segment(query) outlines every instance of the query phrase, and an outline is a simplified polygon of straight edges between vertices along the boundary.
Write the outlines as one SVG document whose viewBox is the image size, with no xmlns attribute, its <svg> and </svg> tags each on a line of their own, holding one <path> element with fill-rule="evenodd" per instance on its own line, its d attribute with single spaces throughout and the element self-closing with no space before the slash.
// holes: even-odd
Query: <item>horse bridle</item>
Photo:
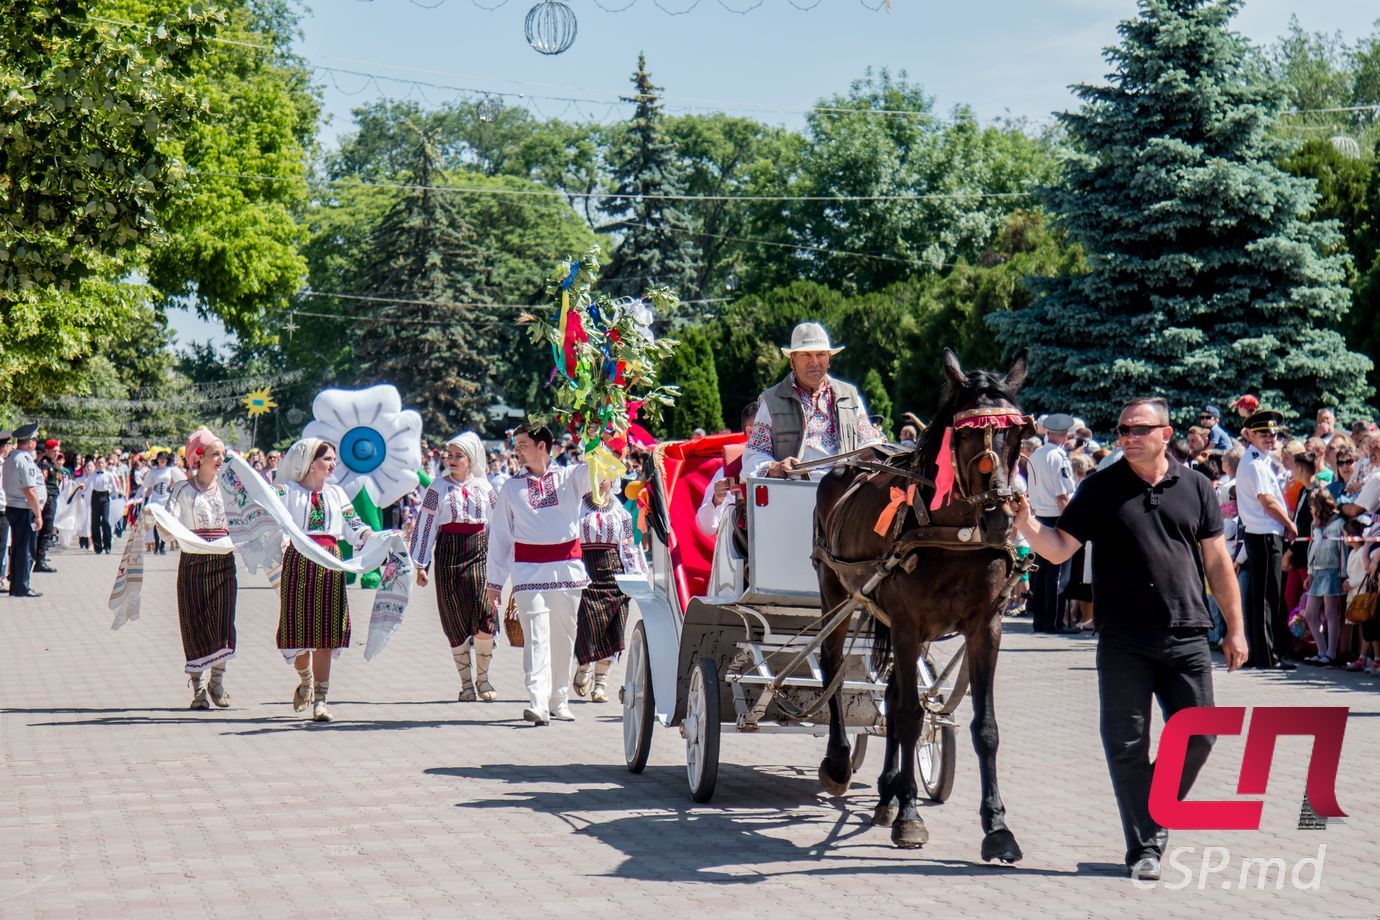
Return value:
<svg viewBox="0 0 1380 920">
<path fill-rule="evenodd" d="M 983 450 L 969 459 L 960 471 L 956 450 L 950 448 L 949 457 L 953 472 L 955 496 L 958 500 L 990 512 L 1014 497 L 1016 491 L 1011 488 L 988 489 L 977 493 L 970 492 L 969 476 L 975 464 L 979 475 L 990 475 L 1001 465 L 1002 459 L 994 449 L 994 431 L 998 428 L 1020 427 L 1022 438 L 1035 432 L 1033 419 L 1012 407 L 982 407 L 955 413 L 951 428 L 955 431 L 980 427 L 983 431 Z"/>
</svg>

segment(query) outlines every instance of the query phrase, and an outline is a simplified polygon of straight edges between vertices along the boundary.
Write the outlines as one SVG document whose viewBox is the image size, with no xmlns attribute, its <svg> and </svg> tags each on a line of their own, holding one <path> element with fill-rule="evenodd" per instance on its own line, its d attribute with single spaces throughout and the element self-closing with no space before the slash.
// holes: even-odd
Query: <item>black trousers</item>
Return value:
<svg viewBox="0 0 1380 920">
<path fill-rule="evenodd" d="M 1125 860 L 1128 867 L 1144 856 L 1161 857 L 1167 842 L 1167 831 L 1152 819 L 1149 809 L 1149 796 L 1154 767 L 1149 758 L 1153 700 L 1158 702 L 1165 720 L 1184 708 L 1213 705 L 1212 664 L 1205 630 L 1176 630 L 1150 638 L 1101 631 L 1097 659 L 1101 707 L 1101 735 L 1125 837 Z M 1208 756 L 1216 736 L 1193 736 L 1189 742 L 1178 798 L 1185 798 Z"/>
<path fill-rule="evenodd" d="M 57 535 L 55 526 L 57 510 L 57 496 L 49 494 L 47 501 L 42 510 L 41 529 L 38 535 L 35 552 L 36 564 L 46 564 L 48 552 L 56 541 Z"/>
<path fill-rule="evenodd" d="M 26 595 L 30 590 L 30 581 L 36 538 L 34 527 L 34 516 L 27 506 L 22 508 L 8 508 L 5 513 L 9 529 L 11 543 L 9 561 L 10 595 Z"/>
<path fill-rule="evenodd" d="M 0 513 L 0 579 L 7 576 L 9 564 L 9 522 L 8 515 L 4 513 Z"/>
<path fill-rule="evenodd" d="M 1280 651 L 1289 646 L 1281 643 L 1287 633 L 1287 616 L 1284 610 L 1282 561 L 1283 549 L 1282 539 L 1279 535 L 1246 533 L 1244 539 L 1247 555 L 1247 589 L 1243 616 L 1249 651 L 1247 667 L 1270 667 L 1277 662 Z M 1283 620 L 1281 633 L 1278 623 Z"/>
<path fill-rule="evenodd" d="M 112 535 L 109 520 L 109 492 L 91 491 L 91 518 L 90 529 L 93 545 L 95 552 L 108 551 L 112 548 Z"/>
<path fill-rule="evenodd" d="M 1030 592 L 1027 605 L 1032 615 L 1032 627 L 1035 632 L 1053 633 L 1059 631 L 1065 596 L 1069 584 L 1071 567 L 1068 561 L 1058 565 L 1036 554 L 1038 568 L 1030 575 Z M 1035 516 L 1038 522 L 1047 527 L 1057 526 L 1058 517 Z"/>
</svg>

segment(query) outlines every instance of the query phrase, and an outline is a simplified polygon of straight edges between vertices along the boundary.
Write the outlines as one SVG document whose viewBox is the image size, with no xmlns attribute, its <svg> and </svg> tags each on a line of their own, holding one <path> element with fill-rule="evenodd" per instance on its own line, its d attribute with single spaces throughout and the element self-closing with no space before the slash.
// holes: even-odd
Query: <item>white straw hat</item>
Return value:
<svg viewBox="0 0 1380 920">
<path fill-rule="evenodd" d="M 790 348 L 782 347 L 781 352 L 788 357 L 794 352 L 799 351 L 813 352 L 818 351 L 827 351 L 834 356 L 842 351 L 844 347 L 833 347 L 826 331 L 821 324 L 810 322 L 805 322 L 796 326 L 792 332 Z"/>
</svg>

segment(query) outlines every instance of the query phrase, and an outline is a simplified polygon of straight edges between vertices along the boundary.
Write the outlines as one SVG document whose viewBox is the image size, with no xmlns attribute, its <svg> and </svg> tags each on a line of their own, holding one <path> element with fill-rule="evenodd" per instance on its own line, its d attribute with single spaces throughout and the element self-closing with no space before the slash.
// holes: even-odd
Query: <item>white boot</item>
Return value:
<svg viewBox="0 0 1380 920">
<path fill-rule="evenodd" d="M 329 686 L 329 681 L 319 681 L 315 683 L 313 709 L 313 720 L 319 722 L 329 722 L 334 719 L 327 709 L 327 697 Z"/>
<path fill-rule="evenodd" d="M 214 665 L 211 669 L 208 687 L 208 692 L 211 700 L 218 708 L 226 708 L 230 706 L 230 696 L 224 686 L 224 678 L 226 667 L 225 663 Z"/>
<path fill-rule="evenodd" d="M 595 666 L 595 670 L 591 700 L 596 703 L 608 703 L 607 685 L 608 677 L 611 666 L 611 659 L 605 659 L 598 662 Z"/>
<path fill-rule="evenodd" d="M 195 710 L 206 710 L 211 708 L 205 685 L 205 671 L 195 672 L 190 675 L 189 683 L 194 691 L 194 697 L 189 708 Z"/>
<path fill-rule="evenodd" d="M 494 701 L 497 697 L 496 690 L 488 678 L 488 674 L 493 654 L 494 642 L 492 637 L 486 638 L 477 635 L 473 640 L 475 655 L 476 687 L 479 699 L 485 701 Z"/>
<path fill-rule="evenodd" d="M 461 684 L 458 701 L 463 702 L 470 702 L 478 699 L 471 675 L 472 667 L 470 652 L 471 643 L 467 641 L 461 645 L 452 649 L 452 655 L 458 670 Z"/>
<path fill-rule="evenodd" d="M 579 666 L 572 678 L 572 682 L 571 687 L 578 696 L 584 697 L 589 693 L 591 685 L 591 673 L 593 668 L 592 664 L 586 663 Z"/>
<path fill-rule="evenodd" d="M 312 697 L 313 687 L 313 674 L 310 662 L 305 668 L 296 668 L 299 678 L 299 685 L 295 688 L 293 696 L 293 705 L 294 711 L 299 712 L 305 710 Z"/>
</svg>

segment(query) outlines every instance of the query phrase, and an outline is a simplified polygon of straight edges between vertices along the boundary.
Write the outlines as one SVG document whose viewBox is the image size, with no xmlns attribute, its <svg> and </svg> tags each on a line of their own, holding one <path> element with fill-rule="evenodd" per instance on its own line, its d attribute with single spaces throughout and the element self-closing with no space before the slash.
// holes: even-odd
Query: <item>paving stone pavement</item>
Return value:
<svg viewBox="0 0 1380 920">
<path fill-rule="evenodd" d="M 576 702 L 577 723 L 537 728 L 522 724 L 521 654 L 501 644 L 496 657 L 494 703 L 455 703 L 456 676 L 436 615 L 434 589 L 422 589 L 387 652 L 370 664 L 361 660 L 369 594 L 352 590 L 356 643 L 337 663 L 332 678 L 334 724 L 315 726 L 290 710 L 294 674 L 273 646 L 277 596 L 259 577 L 242 577 L 238 619 L 240 650 L 229 671 L 231 709 L 190 712 L 173 600 L 176 555 L 149 559 L 143 618 L 112 633 L 106 602 L 118 558 L 69 551 L 55 558 L 60 574 L 34 576 L 41 600 L 0 599 L 0 917 L 457 917 L 667 917 L 780 918 L 899 916 L 1038 918 L 1128 916 L 1377 917 L 1375 824 L 1380 803 L 1380 679 L 1310 669 L 1291 675 L 1217 672 L 1219 705 L 1344 705 L 1352 708 L 1337 793 L 1350 817 L 1320 830 L 1295 830 L 1309 751 L 1307 739 L 1281 740 L 1260 832 L 1176 832 L 1171 840 L 1188 872 L 1167 871 L 1164 884 L 1142 891 L 1120 876 L 1121 837 L 1096 728 L 1095 639 L 1032 636 L 1026 621 L 1009 621 L 998 677 L 1002 793 L 1026 859 L 1014 868 L 981 863 L 976 758 L 961 731 L 956 789 L 947 805 L 923 809 L 932 841 L 920 852 L 891 849 L 886 831 L 869 827 L 880 744 L 846 798 L 824 798 L 814 777 L 824 742 L 805 736 L 724 736 L 718 794 L 708 806 L 689 802 L 680 735 L 658 727 L 648 769 L 636 777 L 623 768 L 619 705 Z M 1241 858 L 1313 856 L 1325 852 L 1318 890 L 1238 890 Z M 1232 797 L 1242 739 L 1222 738 L 1193 797 Z M 1210 876 L 1198 870 L 1207 846 L 1228 848 L 1232 868 Z"/>
</svg>

